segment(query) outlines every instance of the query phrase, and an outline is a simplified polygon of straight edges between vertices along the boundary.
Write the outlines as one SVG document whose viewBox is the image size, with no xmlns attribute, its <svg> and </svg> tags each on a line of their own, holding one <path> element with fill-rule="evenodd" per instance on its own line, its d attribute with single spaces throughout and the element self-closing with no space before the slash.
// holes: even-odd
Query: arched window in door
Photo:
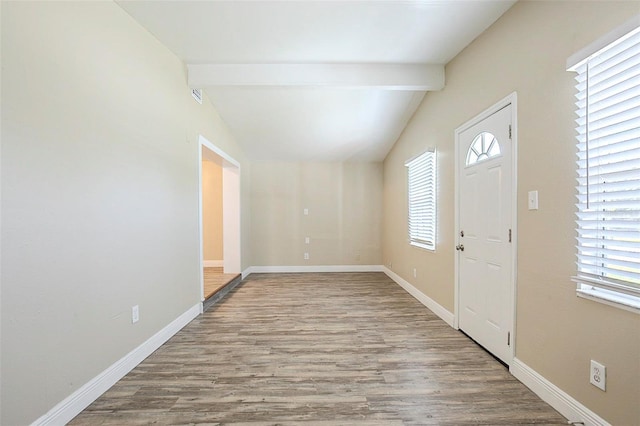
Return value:
<svg viewBox="0 0 640 426">
<path fill-rule="evenodd" d="M 475 137 L 468 151 L 466 161 L 466 165 L 469 166 L 479 162 L 487 160 L 493 157 L 497 156 L 501 154 L 499 143 L 495 136 L 491 133 L 487 132 L 482 132 Z"/>
</svg>

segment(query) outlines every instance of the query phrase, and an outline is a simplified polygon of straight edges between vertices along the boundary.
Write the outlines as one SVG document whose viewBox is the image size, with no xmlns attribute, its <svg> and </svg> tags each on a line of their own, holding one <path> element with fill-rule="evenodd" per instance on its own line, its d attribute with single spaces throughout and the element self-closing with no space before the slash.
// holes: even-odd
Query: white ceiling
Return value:
<svg viewBox="0 0 640 426">
<path fill-rule="evenodd" d="M 439 90 L 444 82 L 444 65 L 503 14 L 516 0 L 360 1 L 117 1 L 131 15 L 188 65 L 190 86 L 204 90 L 249 158 L 253 160 L 288 161 L 379 161 L 385 157 L 419 104 L 426 90 Z"/>
</svg>

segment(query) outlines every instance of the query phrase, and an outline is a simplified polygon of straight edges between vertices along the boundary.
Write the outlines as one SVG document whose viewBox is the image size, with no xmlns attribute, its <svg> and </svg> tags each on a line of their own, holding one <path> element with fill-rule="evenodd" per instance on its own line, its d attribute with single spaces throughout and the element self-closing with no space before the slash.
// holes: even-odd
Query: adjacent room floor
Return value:
<svg viewBox="0 0 640 426">
<path fill-rule="evenodd" d="M 509 374 L 506 368 L 465 336 L 447 325 L 382 273 L 252 274 L 221 301 L 191 323 L 121 380 L 72 421 L 72 425 L 129 424 L 178 424 L 199 423 L 237 425 L 294 425 L 303 424 L 326 425 L 517 425 L 528 424 L 567 425 L 565 419 Z"/>
<path fill-rule="evenodd" d="M 203 267 L 204 289 L 204 299 L 208 299 L 214 295 L 241 274 L 235 273 L 225 274 L 222 267 Z"/>
</svg>

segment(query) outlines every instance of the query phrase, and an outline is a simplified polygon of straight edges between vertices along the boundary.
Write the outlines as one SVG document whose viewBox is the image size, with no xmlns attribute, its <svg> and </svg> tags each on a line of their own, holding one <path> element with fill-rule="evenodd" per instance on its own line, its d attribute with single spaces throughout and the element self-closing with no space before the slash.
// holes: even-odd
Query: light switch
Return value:
<svg viewBox="0 0 640 426">
<path fill-rule="evenodd" d="M 310 214 L 309 213 L 309 212 L 308 208 L 304 208 L 303 210 L 303 214 L 306 215 Z"/>
<path fill-rule="evenodd" d="M 538 210 L 538 191 L 536 190 L 534 191 L 529 191 L 528 194 L 528 209 L 531 210 Z"/>
</svg>

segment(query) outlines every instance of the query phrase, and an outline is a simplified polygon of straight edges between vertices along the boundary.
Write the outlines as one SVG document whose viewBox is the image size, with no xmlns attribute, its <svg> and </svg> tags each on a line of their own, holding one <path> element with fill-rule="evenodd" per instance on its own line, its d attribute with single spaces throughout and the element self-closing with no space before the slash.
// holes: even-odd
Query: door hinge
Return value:
<svg viewBox="0 0 640 426">
<path fill-rule="evenodd" d="M 507 345 L 510 346 L 510 332 L 508 332 L 507 339 Z"/>
<path fill-rule="evenodd" d="M 512 240 L 512 229 L 509 229 L 508 238 L 508 239 L 511 244 Z"/>
<path fill-rule="evenodd" d="M 512 139 L 512 125 L 509 125 L 509 139 Z"/>
</svg>

